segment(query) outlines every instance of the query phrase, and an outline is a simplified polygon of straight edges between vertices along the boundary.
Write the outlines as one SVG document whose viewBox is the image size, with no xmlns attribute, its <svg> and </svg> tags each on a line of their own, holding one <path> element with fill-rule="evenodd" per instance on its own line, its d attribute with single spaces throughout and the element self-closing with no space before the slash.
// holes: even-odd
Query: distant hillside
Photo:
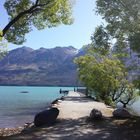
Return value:
<svg viewBox="0 0 140 140">
<path fill-rule="evenodd" d="M 79 50 L 78 50 L 72 46 L 65 47 L 56 47 L 51 49 L 41 48 L 37 50 L 27 47 L 23 47 L 10 51 L 0 62 L 0 85 L 31 85 L 36 86 L 34 85 L 43 86 L 76 86 L 77 84 L 77 77 L 76 66 L 73 62 L 74 58 L 77 57 L 81 56 L 85 54 L 85 50 L 87 46 Z M 140 58 L 137 57 L 137 54 L 129 50 L 125 51 L 132 55 L 124 59 L 127 67 L 129 66 L 133 67 L 133 70 L 130 69 L 130 74 L 129 78 L 130 80 L 135 79 L 139 74 L 140 76 Z M 137 69 L 134 68 L 136 67 Z"/>
<path fill-rule="evenodd" d="M 52 49 L 41 48 L 37 50 L 34 50 L 28 47 L 24 47 L 13 50 L 8 53 L 0 62 L 0 85 L 36 85 L 43 86 L 47 85 L 50 86 L 67 86 L 76 85 L 77 77 L 76 69 L 76 65 L 73 63 L 73 59 L 77 56 L 79 56 L 80 51 L 71 46 L 67 46 L 69 47 L 56 47 Z"/>
</svg>

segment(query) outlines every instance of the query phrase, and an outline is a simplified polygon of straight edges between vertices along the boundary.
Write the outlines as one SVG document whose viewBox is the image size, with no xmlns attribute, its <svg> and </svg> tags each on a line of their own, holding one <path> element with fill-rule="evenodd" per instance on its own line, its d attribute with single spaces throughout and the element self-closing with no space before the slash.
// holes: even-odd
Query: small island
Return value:
<svg viewBox="0 0 140 140">
<path fill-rule="evenodd" d="M 22 91 L 19 93 L 30 93 L 27 91 Z"/>
</svg>

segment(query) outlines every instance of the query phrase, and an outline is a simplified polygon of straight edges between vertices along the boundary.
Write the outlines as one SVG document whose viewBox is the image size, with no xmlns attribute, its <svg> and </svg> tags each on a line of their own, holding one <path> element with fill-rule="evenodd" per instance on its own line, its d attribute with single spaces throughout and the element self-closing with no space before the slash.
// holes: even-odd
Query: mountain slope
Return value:
<svg viewBox="0 0 140 140">
<path fill-rule="evenodd" d="M 67 86 L 76 85 L 76 67 L 74 63 L 73 62 L 74 57 L 76 56 L 78 51 L 74 47 L 70 46 L 68 47 L 56 47 L 52 49 L 49 49 L 41 48 L 37 50 L 34 50 L 30 48 L 26 47 L 19 48 L 11 51 L 7 54 L 7 56 L 3 58 L 0 62 L 0 85 L 35 85 L 46 86 L 44 85 L 53 86 Z"/>
<path fill-rule="evenodd" d="M 74 58 L 77 57 L 84 55 L 86 51 L 88 46 L 86 46 L 78 50 L 71 46 L 65 47 L 61 47 L 57 46 L 57 47 L 51 49 L 41 48 L 37 50 L 33 50 L 32 48 L 27 47 L 23 47 L 10 51 L 0 62 L 0 85 L 28 85 L 49 86 L 76 86 L 77 84 L 77 79 L 76 66 L 73 62 Z M 135 79 L 139 74 L 140 76 L 140 58 L 138 58 L 136 53 L 132 52 L 130 53 L 130 50 L 127 50 L 128 54 L 131 54 L 130 56 L 125 58 L 124 60 L 127 67 L 130 66 L 134 69 L 130 69 L 129 72 L 129 80 Z M 134 68 L 136 67 L 137 69 Z"/>
</svg>

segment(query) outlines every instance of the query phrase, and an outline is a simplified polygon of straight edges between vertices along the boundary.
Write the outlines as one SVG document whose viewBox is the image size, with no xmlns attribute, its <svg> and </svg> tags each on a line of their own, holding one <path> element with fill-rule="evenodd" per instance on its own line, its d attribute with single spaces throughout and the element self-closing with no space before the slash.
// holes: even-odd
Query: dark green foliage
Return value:
<svg viewBox="0 0 140 140">
<path fill-rule="evenodd" d="M 9 22 L 5 27 L 3 30 L 3 36 L 10 42 L 17 44 L 21 44 L 25 41 L 25 35 L 31 31 L 33 27 L 33 26 L 40 30 L 46 28 L 44 27 L 49 27 L 49 28 L 57 26 L 60 24 L 71 24 L 73 20 L 72 21 L 71 14 L 71 6 L 72 6 L 69 0 L 6 0 L 5 5 L 4 3 L 5 9 L 6 9 L 9 16 Z"/>
<path fill-rule="evenodd" d="M 133 83 L 136 87 L 136 88 L 140 90 L 140 76 L 138 76 L 137 79 L 134 80 Z"/>
<path fill-rule="evenodd" d="M 91 49 L 89 53 L 87 55 L 79 57 L 80 58 L 75 59 L 75 63 L 78 64 L 78 71 L 80 79 L 84 84 L 86 87 L 92 91 L 95 91 L 92 93 L 95 93 L 96 99 L 104 101 L 108 104 L 110 104 L 113 99 L 114 95 L 120 87 L 122 83 L 126 82 L 124 76 L 125 78 L 125 69 L 124 67 L 119 60 L 115 59 L 111 59 L 105 56 L 93 52 L 91 55 Z"/>
<path fill-rule="evenodd" d="M 138 52 L 140 52 L 140 47 L 138 43 L 140 31 L 140 1 L 138 0 L 96 0 L 97 9 L 96 12 L 101 15 L 106 22 L 107 22 L 106 29 L 111 36 L 116 39 L 119 44 L 121 44 L 121 46 L 124 46 L 125 42 L 127 44 L 129 43 L 132 49 L 133 49 Z"/>
<path fill-rule="evenodd" d="M 101 53 L 103 55 L 107 54 L 109 52 L 111 45 L 110 41 L 109 43 L 110 36 L 109 35 L 103 26 L 102 25 L 98 27 L 97 27 L 94 33 L 91 37 L 92 43 L 95 51 L 97 51 L 97 53 Z"/>
<path fill-rule="evenodd" d="M 138 57 L 140 57 L 139 53 L 140 53 L 140 9 L 140 0 L 96 0 L 96 10 L 97 14 L 101 15 L 102 17 L 106 22 L 104 29 L 108 35 L 109 37 L 110 35 L 109 41 L 113 42 L 113 47 L 115 51 L 116 54 L 115 54 L 123 63 L 127 55 L 129 55 L 127 51 L 128 48 L 130 48 L 130 51 L 136 52 Z M 129 66 L 125 65 L 128 67 L 129 74 L 131 74 L 130 69 L 132 72 L 132 68 L 133 70 L 140 68 L 137 66 Z M 138 88 L 139 82 L 139 78 L 135 79 L 134 83 Z"/>
<path fill-rule="evenodd" d="M 129 36 L 130 48 L 131 48 L 135 51 L 140 52 L 140 32 L 138 33 L 133 34 L 135 35 L 131 35 Z M 139 56 L 140 58 L 140 55 Z"/>
<path fill-rule="evenodd" d="M 127 104 L 133 103 L 138 95 L 139 91 L 135 91 L 135 86 L 128 81 L 127 78 L 127 70 L 121 61 L 114 56 L 102 55 L 95 50 L 95 52 L 93 47 L 92 46 L 90 50 L 86 55 L 75 59 L 75 63 L 78 65 L 78 69 L 79 77 L 82 82 L 89 90 L 89 94 L 97 100 L 99 100 L 105 102 L 106 104 L 113 105 L 118 102 L 121 102 L 125 108 Z"/>
</svg>

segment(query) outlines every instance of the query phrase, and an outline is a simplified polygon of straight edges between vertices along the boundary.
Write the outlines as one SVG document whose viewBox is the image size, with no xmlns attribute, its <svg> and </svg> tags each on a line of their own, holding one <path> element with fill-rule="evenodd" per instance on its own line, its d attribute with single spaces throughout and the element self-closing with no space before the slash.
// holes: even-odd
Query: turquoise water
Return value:
<svg viewBox="0 0 140 140">
<path fill-rule="evenodd" d="M 132 111 L 137 115 L 140 116 L 140 96 L 133 104 L 131 107 Z"/>
<path fill-rule="evenodd" d="M 23 125 L 28 122 L 32 122 L 34 118 L 34 115 L 40 111 L 41 111 L 49 106 L 52 101 L 57 98 L 63 96 L 59 94 L 59 92 L 60 88 L 63 90 L 73 90 L 73 87 L 24 87 L 25 86 L 20 87 L 2 86 L 0 86 L 0 128 L 11 127 L 15 127 Z M 23 91 L 28 91 L 28 93 L 20 93 Z"/>
<path fill-rule="evenodd" d="M 72 90 L 75 88 L 71 87 L 23 87 L 25 86 L 20 87 L 2 86 L 0 86 L 0 128 L 13 127 L 21 126 L 28 122 L 33 122 L 35 114 L 47 108 L 53 100 L 57 98 L 62 96 L 59 92 L 60 88 L 63 90 Z M 135 102 L 132 106 L 133 110 L 139 115 L 140 115 L 140 97 L 139 100 Z M 28 93 L 20 93 L 23 91 L 28 91 Z"/>
</svg>

